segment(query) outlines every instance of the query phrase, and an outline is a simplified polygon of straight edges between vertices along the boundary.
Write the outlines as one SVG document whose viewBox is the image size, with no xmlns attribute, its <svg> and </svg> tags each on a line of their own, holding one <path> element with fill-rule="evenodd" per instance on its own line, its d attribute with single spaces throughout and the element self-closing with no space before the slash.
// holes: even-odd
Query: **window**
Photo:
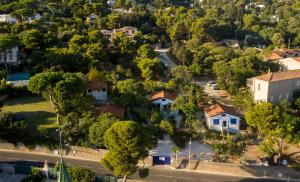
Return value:
<svg viewBox="0 0 300 182">
<path fill-rule="evenodd" d="M 226 116 L 225 112 L 224 114 L 223 112 L 222 116 Z"/>
<path fill-rule="evenodd" d="M 90 93 L 93 91 L 90 89 L 88 89 L 87 92 Z"/>
<path fill-rule="evenodd" d="M 230 122 L 232 125 L 236 125 L 237 123 L 237 119 L 233 118 L 232 119 L 231 117 Z"/>
<path fill-rule="evenodd" d="M 260 91 L 261 90 L 260 85 L 259 83 L 258 85 L 258 91 Z"/>
<path fill-rule="evenodd" d="M 215 125 L 219 125 L 219 119 L 213 119 L 213 124 Z"/>
<path fill-rule="evenodd" d="M 162 101 L 166 101 L 166 99 L 162 99 Z"/>
</svg>

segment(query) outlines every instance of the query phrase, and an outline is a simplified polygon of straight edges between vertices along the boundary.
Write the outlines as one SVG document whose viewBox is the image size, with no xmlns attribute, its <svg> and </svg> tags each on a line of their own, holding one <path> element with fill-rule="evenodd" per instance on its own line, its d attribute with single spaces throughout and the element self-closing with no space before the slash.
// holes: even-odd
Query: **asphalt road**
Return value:
<svg viewBox="0 0 300 182">
<path fill-rule="evenodd" d="M 145 179 L 140 179 L 136 173 L 128 178 L 137 180 L 153 182 L 234 182 L 238 181 L 243 182 L 273 182 L 278 180 L 271 179 L 273 180 L 267 179 L 255 179 L 239 177 L 218 175 L 210 174 L 206 174 L 195 172 L 188 172 L 169 169 L 168 167 L 159 166 L 149 167 L 150 171 L 150 175 Z M 59 156 L 47 155 L 40 154 L 26 153 L 22 152 L 0 151 L 0 163 L 15 163 L 24 165 L 43 166 L 44 161 L 46 160 L 50 163 L 54 164 L 59 160 Z M 112 173 L 106 170 L 96 161 L 78 159 L 64 158 L 66 165 L 79 166 L 90 169 L 100 174 L 110 174 Z"/>
</svg>

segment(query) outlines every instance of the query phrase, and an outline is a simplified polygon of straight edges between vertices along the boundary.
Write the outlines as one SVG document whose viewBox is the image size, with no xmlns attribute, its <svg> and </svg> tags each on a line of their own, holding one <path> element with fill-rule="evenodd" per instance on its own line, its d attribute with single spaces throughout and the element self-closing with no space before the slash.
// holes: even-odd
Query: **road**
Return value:
<svg viewBox="0 0 300 182">
<path fill-rule="evenodd" d="M 152 167 L 149 167 L 150 171 L 150 175 L 146 179 L 142 180 L 139 178 L 137 173 L 130 176 L 129 179 L 133 179 L 142 181 L 157 182 L 233 182 L 237 181 L 246 182 L 269 182 L 280 181 L 278 180 L 258 179 L 254 179 L 239 177 L 229 176 L 210 174 L 206 174 L 195 172 L 188 172 L 170 169 L 171 168 L 160 166 L 156 166 Z M 55 163 L 59 160 L 59 156 L 38 154 L 22 152 L 8 151 L 0 151 L 0 163 L 16 163 L 24 165 L 29 165 L 42 166 L 44 161 L 46 160 L 50 163 Z M 78 159 L 64 158 L 66 165 L 79 166 L 90 169 L 97 173 L 102 174 L 110 174 L 112 173 L 106 170 L 96 161 Z"/>
</svg>

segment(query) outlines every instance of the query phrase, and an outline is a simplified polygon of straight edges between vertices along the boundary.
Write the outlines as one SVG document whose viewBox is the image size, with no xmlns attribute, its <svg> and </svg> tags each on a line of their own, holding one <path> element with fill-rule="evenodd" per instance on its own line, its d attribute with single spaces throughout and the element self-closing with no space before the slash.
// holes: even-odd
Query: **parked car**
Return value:
<svg viewBox="0 0 300 182">
<path fill-rule="evenodd" d="M 217 83 L 214 81 L 210 81 L 206 84 L 209 86 L 215 85 Z"/>
</svg>

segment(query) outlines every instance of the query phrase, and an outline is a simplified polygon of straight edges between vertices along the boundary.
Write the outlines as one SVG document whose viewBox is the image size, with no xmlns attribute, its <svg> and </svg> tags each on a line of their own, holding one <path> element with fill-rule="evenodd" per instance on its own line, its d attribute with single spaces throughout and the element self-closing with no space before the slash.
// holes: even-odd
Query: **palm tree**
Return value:
<svg viewBox="0 0 300 182">
<path fill-rule="evenodd" d="M 173 146 L 172 148 L 172 152 L 176 153 L 175 154 L 175 165 L 177 169 L 177 153 L 179 152 L 179 148 L 177 146 Z"/>
</svg>

